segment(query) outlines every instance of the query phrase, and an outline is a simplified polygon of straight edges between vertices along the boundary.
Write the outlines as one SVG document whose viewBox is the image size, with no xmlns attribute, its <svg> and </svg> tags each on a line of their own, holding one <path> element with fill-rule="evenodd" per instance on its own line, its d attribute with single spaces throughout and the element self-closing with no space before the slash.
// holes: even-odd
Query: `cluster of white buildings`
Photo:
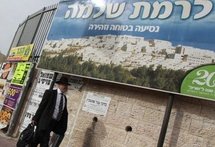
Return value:
<svg viewBox="0 0 215 147">
<path fill-rule="evenodd" d="M 200 65 L 204 64 L 215 63 L 215 52 L 208 50 L 195 48 L 188 46 L 173 46 L 171 42 L 166 41 L 162 40 L 146 40 L 142 37 L 131 36 L 123 35 L 115 36 L 117 35 L 100 35 L 98 36 L 90 37 L 74 39 L 65 39 L 54 41 L 53 40 L 47 41 L 44 47 L 44 50 L 50 52 L 49 56 L 54 56 L 58 55 L 61 51 L 66 51 L 66 54 L 64 56 L 75 54 L 82 57 L 82 62 L 88 61 L 92 61 L 99 65 L 100 64 L 110 64 L 121 65 L 127 69 L 131 69 L 139 67 L 144 66 L 144 65 L 148 67 L 152 65 L 156 68 L 157 66 L 161 65 L 163 68 L 176 70 L 181 69 L 186 71 Z"/>
</svg>

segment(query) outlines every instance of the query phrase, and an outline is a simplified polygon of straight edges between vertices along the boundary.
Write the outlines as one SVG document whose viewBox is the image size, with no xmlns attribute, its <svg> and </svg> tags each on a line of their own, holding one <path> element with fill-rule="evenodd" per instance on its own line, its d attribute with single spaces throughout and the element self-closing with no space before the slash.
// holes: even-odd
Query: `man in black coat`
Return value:
<svg viewBox="0 0 215 147">
<path fill-rule="evenodd" d="M 68 79 L 65 77 L 61 77 L 61 79 L 60 80 L 56 82 L 58 87 L 56 90 L 46 90 L 44 94 L 41 102 L 38 109 L 37 110 L 35 115 L 32 119 L 32 123 L 37 126 L 35 135 L 34 140 L 32 144 L 32 147 L 37 147 L 38 144 L 40 144 L 40 147 L 48 147 L 49 142 L 50 134 L 51 131 L 62 136 L 63 136 L 66 131 L 67 127 L 68 116 L 67 105 L 67 99 L 64 93 L 67 92 L 69 83 L 68 84 Z"/>
</svg>

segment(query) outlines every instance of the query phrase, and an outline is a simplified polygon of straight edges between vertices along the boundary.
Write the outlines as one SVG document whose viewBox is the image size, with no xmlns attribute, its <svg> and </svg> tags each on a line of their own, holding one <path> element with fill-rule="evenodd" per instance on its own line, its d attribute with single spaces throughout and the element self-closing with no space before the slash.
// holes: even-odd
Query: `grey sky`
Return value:
<svg viewBox="0 0 215 147">
<path fill-rule="evenodd" d="M 55 4 L 59 2 L 59 0 L 0 0 L 0 51 L 4 54 L 6 55 L 9 49 L 11 43 L 19 24 L 23 22 L 27 17 L 27 16 L 32 14 L 35 12 L 36 12 L 44 7 L 49 6 L 53 4 Z"/>
</svg>

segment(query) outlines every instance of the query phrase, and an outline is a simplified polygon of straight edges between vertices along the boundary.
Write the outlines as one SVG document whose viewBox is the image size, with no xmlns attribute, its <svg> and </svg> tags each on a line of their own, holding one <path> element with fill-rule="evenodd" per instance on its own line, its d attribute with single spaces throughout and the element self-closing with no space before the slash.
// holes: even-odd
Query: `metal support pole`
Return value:
<svg viewBox="0 0 215 147">
<path fill-rule="evenodd" d="M 157 147 L 163 147 L 164 140 L 165 138 L 168 125 L 171 112 L 174 99 L 174 95 L 172 94 L 170 94 L 167 104 L 164 117 L 162 127 L 160 133 L 159 139 L 158 142 Z"/>
<path fill-rule="evenodd" d="M 52 90 L 56 81 L 56 79 L 58 75 L 58 73 L 56 72 L 54 72 L 54 76 L 51 84 L 49 89 Z"/>
</svg>

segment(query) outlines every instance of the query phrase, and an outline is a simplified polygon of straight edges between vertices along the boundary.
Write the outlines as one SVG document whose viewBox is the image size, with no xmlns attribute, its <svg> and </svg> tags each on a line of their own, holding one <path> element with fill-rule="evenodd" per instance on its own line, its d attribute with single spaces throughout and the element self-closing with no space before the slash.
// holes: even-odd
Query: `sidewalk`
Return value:
<svg viewBox="0 0 215 147">
<path fill-rule="evenodd" d="M 0 147 L 16 147 L 17 138 L 14 138 L 6 136 L 0 129 Z"/>
</svg>

